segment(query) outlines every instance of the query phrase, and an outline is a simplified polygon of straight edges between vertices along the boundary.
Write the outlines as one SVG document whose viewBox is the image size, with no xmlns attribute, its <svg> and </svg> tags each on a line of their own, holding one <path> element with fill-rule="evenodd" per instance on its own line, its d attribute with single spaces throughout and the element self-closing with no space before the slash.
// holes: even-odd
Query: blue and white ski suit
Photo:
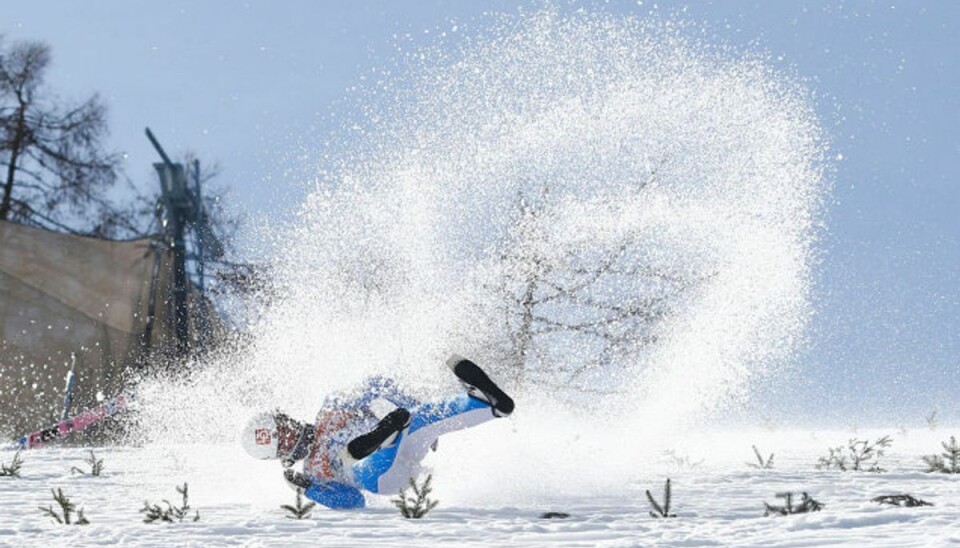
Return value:
<svg viewBox="0 0 960 548">
<path fill-rule="evenodd" d="M 351 399 L 340 397 L 328 398 L 318 416 L 315 425 L 315 436 L 309 452 L 303 462 L 303 471 L 311 483 L 304 493 L 307 497 L 325 506 L 336 509 L 364 508 L 365 502 L 361 489 L 373 493 L 395 493 L 408 484 L 409 479 L 418 475 L 421 461 L 440 435 L 474 426 L 495 418 L 490 405 L 465 393 L 458 394 L 434 403 L 421 403 L 399 390 L 391 380 L 378 377 L 369 380 L 361 396 Z M 366 458 L 345 465 L 340 456 L 350 440 L 373 429 L 379 420 L 373 409 L 379 400 L 386 400 L 394 406 L 406 408 L 411 414 L 411 423 L 391 441 Z"/>
</svg>

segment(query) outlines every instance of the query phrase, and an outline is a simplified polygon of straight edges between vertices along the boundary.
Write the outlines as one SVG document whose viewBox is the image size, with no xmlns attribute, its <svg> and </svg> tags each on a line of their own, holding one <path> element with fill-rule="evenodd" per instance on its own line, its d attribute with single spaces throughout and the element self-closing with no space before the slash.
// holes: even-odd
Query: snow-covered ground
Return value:
<svg viewBox="0 0 960 548">
<path fill-rule="evenodd" d="M 86 468 L 87 448 L 51 448 L 26 452 L 20 478 L 0 477 L 0 546 L 66 546 L 112 544 L 140 546 L 281 545 L 384 546 L 480 545 L 511 546 L 804 546 L 840 544 L 855 546 L 937 546 L 960 542 L 960 475 L 927 474 L 920 456 L 940 452 L 940 443 L 960 430 L 941 428 L 935 430 L 835 431 L 744 430 L 692 435 L 655 458 L 637 462 L 635 471 L 619 488 L 601 492 L 571 493 L 562 474 L 557 476 L 554 496 L 549 485 L 526 496 L 506 487 L 498 496 L 497 476 L 464 476 L 437 454 L 434 466 L 435 497 L 441 504 L 422 520 L 403 520 L 385 497 L 371 499 L 368 510 L 344 512 L 316 509 L 307 520 L 289 520 L 279 505 L 294 503 L 294 494 L 282 482 L 277 463 L 250 461 L 237 447 L 226 445 L 119 447 L 95 449 L 106 465 L 101 477 L 71 475 L 71 466 Z M 845 472 L 815 469 L 816 459 L 851 438 L 873 439 L 888 433 L 895 442 L 879 463 L 887 473 Z M 145 524 L 139 511 L 146 502 L 181 501 L 175 487 L 189 482 L 190 505 L 201 513 L 199 522 Z M 821 512 L 764 518 L 764 503 L 781 504 L 777 492 L 805 492 L 826 506 Z M 59 488 L 86 513 L 90 526 L 57 525 L 37 508 L 53 504 L 50 489 Z M 664 479 L 672 479 L 674 519 L 651 519 L 644 491 L 649 489 L 662 501 Z M 908 493 L 934 504 L 928 507 L 900 508 L 870 502 L 875 496 Z M 764 454 L 775 453 L 773 469 L 753 469 L 745 463 L 756 461 L 750 445 L 756 444 Z M 571 514 L 567 519 L 540 519 L 547 510 Z M 0 461 L 9 465 L 14 453 L 2 451 Z M 591 473 L 604 472 L 602 459 Z"/>
</svg>

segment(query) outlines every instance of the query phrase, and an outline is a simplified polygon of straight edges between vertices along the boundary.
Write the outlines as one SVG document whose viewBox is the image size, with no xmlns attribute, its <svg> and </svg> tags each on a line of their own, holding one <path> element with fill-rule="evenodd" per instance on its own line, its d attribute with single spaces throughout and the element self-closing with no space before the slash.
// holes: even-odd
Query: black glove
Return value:
<svg viewBox="0 0 960 548">
<path fill-rule="evenodd" d="M 301 489 L 305 491 L 307 489 L 313 484 L 309 477 L 304 474 L 295 471 L 291 469 L 286 469 L 283 473 L 285 479 L 290 487 L 294 489 Z"/>
</svg>

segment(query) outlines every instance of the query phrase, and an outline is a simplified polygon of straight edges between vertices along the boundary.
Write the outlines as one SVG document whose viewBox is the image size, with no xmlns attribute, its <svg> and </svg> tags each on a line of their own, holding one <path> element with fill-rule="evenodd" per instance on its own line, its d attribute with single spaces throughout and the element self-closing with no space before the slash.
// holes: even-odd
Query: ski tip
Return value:
<svg viewBox="0 0 960 548">
<path fill-rule="evenodd" d="M 452 371 L 457 364 L 467 359 L 458 354 L 454 353 L 447 359 L 446 364 Z"/>
</svg>

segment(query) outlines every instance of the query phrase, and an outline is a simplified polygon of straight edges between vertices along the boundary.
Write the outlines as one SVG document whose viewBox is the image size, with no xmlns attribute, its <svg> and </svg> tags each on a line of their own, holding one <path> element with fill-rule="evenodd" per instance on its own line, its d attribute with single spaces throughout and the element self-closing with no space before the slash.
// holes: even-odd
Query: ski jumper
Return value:
<svg viewBox="0 0 960 548">
<path fill-rule="evenodd" d="M 477 425 L 495 418 L 491 405 L 464 392 L 444 399 L 438 402 L 421 403 L 400 391 L 390 379 L 376 378 L 368 380 L 363 394 L 353 399 L 335 397 L 327 400 L 317 418 L 314 439 L 309 452 L 303 462 L 303 472 L 311 481 L 304 493 L 310 499 L 329 508 L 344 509 L 362 508 L 366 505 L 361 489 L 373 493 L 396 492 L 408 484 L 409 479 L 419 474 L 421 461 L 441 435 Z M 349 440 L 374 428 L 379 419 L 377 409 L 383 407 L 385 401 L 397 407 L 407 408 L 411 416 L 410 424 L 376 451 L 360 461 L 343 463 L 341 456 Z"/>
</svg>

